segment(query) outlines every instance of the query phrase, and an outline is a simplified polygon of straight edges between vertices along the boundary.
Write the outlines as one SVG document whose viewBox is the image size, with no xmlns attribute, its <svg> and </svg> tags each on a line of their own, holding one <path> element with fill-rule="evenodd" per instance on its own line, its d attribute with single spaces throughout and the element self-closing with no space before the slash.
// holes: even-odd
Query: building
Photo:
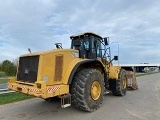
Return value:
<svg viewBox="0 0 160 120">
<path fill-rule="evenodd" d="M 131 68 L 135 70 L 135 72 L 147 72 L 149 69 L 149 71 L 153 71 L 160 72 L 160 64 L 150 64 L 145 63 L 141 64 L 121 64 L 120 66 L 123 68 Z"/>
</svg>

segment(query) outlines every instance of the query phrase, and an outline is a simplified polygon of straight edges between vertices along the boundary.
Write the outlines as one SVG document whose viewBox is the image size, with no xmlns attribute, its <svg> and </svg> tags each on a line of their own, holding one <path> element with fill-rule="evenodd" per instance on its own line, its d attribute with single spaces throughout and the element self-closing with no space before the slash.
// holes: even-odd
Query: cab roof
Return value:
<svg viewBox="0 0 160 120">
<path fill-rule="evenodd" d="M 79 37 L 87 35 L 91 35 L 99 38 L 101 39 L 103 38 L 95 33 L 91 32 L 86 32 L 84 33 L 83 33 L 75 35 L 70 36 L 71 39 L 77 37 Z"/>
</svg>

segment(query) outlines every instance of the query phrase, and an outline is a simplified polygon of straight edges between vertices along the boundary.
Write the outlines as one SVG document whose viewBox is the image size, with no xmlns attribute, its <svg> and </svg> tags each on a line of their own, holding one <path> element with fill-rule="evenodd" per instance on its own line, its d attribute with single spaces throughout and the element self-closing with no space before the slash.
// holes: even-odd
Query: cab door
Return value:
<svg viewBox="0 0 160 120">
<path fill-rule="evenodd" d="M 96 37 L 92 36 L 91 41 L 91 59 L 96 59 L 99 58 L 97 57 L 102 58 L 102 52 L 100 39 Z"/>
</svg>

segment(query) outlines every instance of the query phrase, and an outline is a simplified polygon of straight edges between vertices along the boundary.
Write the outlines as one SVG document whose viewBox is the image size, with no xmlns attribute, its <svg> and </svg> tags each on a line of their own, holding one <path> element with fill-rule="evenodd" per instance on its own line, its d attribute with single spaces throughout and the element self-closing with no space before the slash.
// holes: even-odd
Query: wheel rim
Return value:
<svg viewBox="0 0 160 120">
<path fill-rule="evenodd" d="M 92 84 L 91 89 L 91 96 L 93 100 L 98 100 L 100 96 L 101 92 L 101 86 L 99 82 L 98 81 L 94 81 Z"/>
<path fill-rule="evenodd" d="M 127 80 L 124 76 L 122 83 L 123 89 L 125 89 L 127 85 Z"/>
</svg>

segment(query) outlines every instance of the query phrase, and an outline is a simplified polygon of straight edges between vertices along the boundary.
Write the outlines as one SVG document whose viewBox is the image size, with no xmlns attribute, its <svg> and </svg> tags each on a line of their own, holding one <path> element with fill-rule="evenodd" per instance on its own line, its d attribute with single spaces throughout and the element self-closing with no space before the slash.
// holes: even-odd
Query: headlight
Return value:
<svg viewBox="0 0 160 120">
<path fill-rule="evenodd" d="M 79 52 L 72 52 L 72 55 L 75 57 L 79 58 Z"/>
</svg>

